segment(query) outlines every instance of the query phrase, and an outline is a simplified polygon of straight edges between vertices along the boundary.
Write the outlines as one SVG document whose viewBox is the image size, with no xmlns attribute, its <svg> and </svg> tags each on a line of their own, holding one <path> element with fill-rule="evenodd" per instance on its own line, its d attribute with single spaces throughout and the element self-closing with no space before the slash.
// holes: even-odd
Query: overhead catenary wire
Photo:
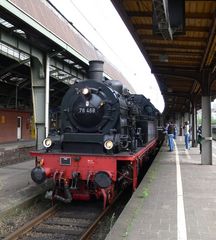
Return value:
<svg viewBox="0 0 216 240">
<path fill-rule="evenodd" d="M 109 49 L 120 61 L 127 69 L 131 67 L 127 65 L 125 62 L 110 45 L 100 33 L 90 21 L 85 15 L 77 6 L 74 2 L 73 0 L 69 0 L 70 2 L 83 18 L 87 23 L 94 31 L 98 36 L 105 44 Z M 134 71 L 132 70 L 131 70 L 132 72 Z M 135 72 L 134 75 L 136 75 Z"/>
</svg>

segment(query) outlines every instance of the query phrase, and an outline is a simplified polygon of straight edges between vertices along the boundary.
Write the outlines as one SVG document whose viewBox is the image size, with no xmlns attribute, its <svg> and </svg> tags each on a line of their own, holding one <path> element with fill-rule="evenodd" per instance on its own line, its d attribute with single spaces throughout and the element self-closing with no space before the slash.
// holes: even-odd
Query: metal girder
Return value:
<svg viewBox="0 0 216 240">
<path fill-rule="evenodd" d="M 25 40 L 18 37 L 14 35 L 9 34 L 8 32 L 2 29 L 0 29 L 0 41 L 6 45 L 26 54 L 30 55 L 29 56 L 37 58 L 40 62 L 42 65 L 43 63 L 43 58 L 40 50 L 37 49 L 26 42 Z M 50 66 L 51 65 L 55 67 L 59 70 L 61 70 L 76 77 L 80 79 L 84 79 L 86 78 L 86 74 L 85 74 L 74 67 L 72 65 L 70 68 L 69 64 L 65 63 L 64 60 L 60 61 L 56 60 L 58 59 L 51 58 Z M 31 60 L 27 59 L 17 63 L 17 65 L 9 67 L 8 70 L 9 72 L 11 67 L 16 67 L 21 64 L 25 64 L 25 63 L 30 61 Z"/>
<path fill-rule="evenodd" d="M 55 60 L 57 59 L 51 58 L 50 61 L 50 65 L 55 67 L 57 69 L 64 71 L 64 72 L 69 74 L 73 76 L 83 80 L 87 78 L 86 74 L 85 74 L 81 72 L 77 69 L 76 70 L 73 66 L 69 67 L 68 64 L 64 63 L 62 60 L 62 62 Z"/>
<path fill-rule="evenodd" d="M 168 7 L 168 4 L 167 0 L 153 0 L 154 14 L 155 17 L 157 22 L 158 28 L 161 34 L 165 40 L 171 39 L 171 40 L 173 39 L 173 35 L 170 23 Z"/>
<path fill-rule="evenodd" d="M 79 53 L 73 48 L 65 42 L 50 31 L 45 28 L 38 22 L 33 18 L 28 15 L 28 14 L 24 12 L 11 2 L 6 0 L 1 0 L 1 7 L 8 11 L 14 16 L 21 20 L 23 20 L 30 26 L 42 34 L 46 37 L 51 41 L 54 42 L 63 49 L 74 56 L 82 62 L 83 62 L 88 65 L 88 60 L 83 56 Z"/>
<path fill-rule="evenodd" d="M 214 15 L 213 22 L 211 27 L 211 31 L 209 33 L 208 40 L 204 54 L 200 67 L 200 72 L 203 69 L 204 65 L 206 62 L 210 53 L 211 53 L 210 50 L 213 44 L 214 38 L 215 40 L 216 26 L 216 12 Z"/>
<path fill-rule="evenodd" d="M 174 97 L 178 97 L 190 99 L 190 96 L 188 96 L 188 93 L 178 92 L 169 92 L 171 93 L 167 92 L 162 92 L 162 95 L 165 96 L 170 97 L 168 96 Z"/>
<path fill-rule="evenodd" d="M 201 44 L 205 44 L 206 40 L 206 37 L 190 37 L 180 36 L 176 36 L 175 39 L 176 41 L 189 42 L 196 42 L 198 41 L 203 43 Z M 152 40 L 160 40 L 162 39 L 160 35 L 155 35 L 153 36 L 149 34 L 140 33 L 139 35 L 141 40 L 147 40 L 145 39 Z"/>
<path fill-rule="evenodd" d="M 153 49 L 151 48 L 157 48 L 161 50 L 163 49 L 161 48 L 172 49 L 187 49 L 189 51 L 193 50 L 197 50 L 199 51 L 201 46 L 197 45 L 199 46 L 190 45 L 186 44 L 177 45 L 179 44 L 172 44 L 164 43 L 166 44 L 152 43 L 145 43 L 145 41 L 141 41 L 146 44 L 145 45 L 146 50 L 150 49 L 149 48 Z M 204 44 L 201 45 L 204 46 Z"/>
<path fill-rule="evenodd" d="M 193 12 L 186 12 L 185 14 L 185 18 L 192 19 L 210 19 L 211 17 L 208 13 L 200 12 L 201 13 L 195 12 L 197 13 Z M 152 12 L 150 11 L 127 11 L 127 15 L 130 17 L 152 17 Z M 161 2 L 163 0 L 154 0 L 152 1 L 157 1 Z M 201 0 L 204 1 L 206 0 Z"/>
<path fill-rule="evenodd" d="M 194 80 L 199 82 L 201 78 L 202 74 L 201 73 L 194 70 L 181 69 L 165 68 L 163 68 L 158 69 L 152 69 L 151 73 L 154 74 L 158 75 L 162 75 L 174 77 L 179 77 L 184 78 L 190 80 Z"/>
<path fill-rule="evenodd" d="M 190 58 L 194 57 L 197 58 L 201 58 L 202 56 L 202 52 L 204 51 L 196 52 L 190 52 L 188 56 L 188 52 L 184 51 L 182 51 L 180 52 L 176 50 L 177 51 L 167 51 L 169 50 L 161 52 L 160 52 L 157 50 L 151 50 L 150 52 L 150 50 L 147 52 L 149 56 L 153 57 L 155 56 L 159 58 L 159 57 L 161 54 L 165 55 L 170 55 L 168 56 L 173 57 Z M 183 57 L 182 54 L 185 54 Z"/>
<path fill-rule="evenodd" d="M 0 72 L 0 76 L 1 76 L 6 73 L 14 69 L 15 68 L 20 66 L 28 62 L 30 62 L 30 58 L 23 60 L 16 63 L 12 65 L 7 68 L 5 68 L 1 71 Z"/>
<path fill-rule="evenodd" d="M 209 28 L 204 26 L 186 26 L 185 32 L 186 31 L 205 32 L 209 32 Z M 140 30 L 144 29 L 148 30 L 152 30 L 152 24 L 135 24 L 133 25 L 136 30 Z"/>
<path fill-rule="evenodd" d="M 33 57 L 35 57 L 39 59 L 42 64 L 43 60 L 42 58 L 41 60 L 41 55 L 40 50 L 37 49 L 33 47 L 29 44 L 20 38 L 14 35 L 9 34 L 9 33 L 2 29 L 0 29 L 0 42 L 4 43 L 4 44 L 13 48 L 17 50 L 25 53 Z"/>
</svg>

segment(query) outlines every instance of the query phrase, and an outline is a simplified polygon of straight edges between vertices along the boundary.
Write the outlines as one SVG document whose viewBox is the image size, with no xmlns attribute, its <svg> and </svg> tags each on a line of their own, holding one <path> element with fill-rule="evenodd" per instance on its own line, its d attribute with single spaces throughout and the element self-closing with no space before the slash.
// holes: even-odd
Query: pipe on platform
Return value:
<svg viewBox="0 0 216 240">
<path fill-rule="evenodd" d="M 50 59 L 48 55 L 46 57 L 46 71 L 45 88 L 45 136 L 47 139 L 49 132 L 49 103 L 50 95 L 49 97 L 50 87 L 50 81 L 49 77 L 50 77 L 49 71 Z"/>
</svg>

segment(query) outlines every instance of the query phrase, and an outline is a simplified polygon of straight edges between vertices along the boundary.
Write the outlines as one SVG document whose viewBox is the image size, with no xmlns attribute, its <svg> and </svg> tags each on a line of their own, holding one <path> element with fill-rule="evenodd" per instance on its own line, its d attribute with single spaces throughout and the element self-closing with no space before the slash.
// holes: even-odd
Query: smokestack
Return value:
<svg viewBox="0 0 216 240">
<path fill-rule="evenodd" d="M 103 66 L 104 62 L 99 60 L 92 60 L 94 61 L 89 61 L 89 72 L 88 70 L 89 79 L 96 80 L 94 81 L 102 82 L 103 78 Z"/>
</svg>

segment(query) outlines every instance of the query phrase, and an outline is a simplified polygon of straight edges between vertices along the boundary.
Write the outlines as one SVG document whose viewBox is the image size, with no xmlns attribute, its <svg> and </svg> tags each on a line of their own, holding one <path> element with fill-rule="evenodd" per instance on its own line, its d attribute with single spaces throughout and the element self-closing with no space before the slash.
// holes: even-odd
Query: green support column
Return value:
<svg viewBox="0 0 216 240">
<path fill-rule="evenodd" d="M 45 79 L 44 66 L 42 58 L 39 60 L 38 58 L 32 57 L 31 58 L 31 78 L 32 90 L 33 104 L 34 118 L 36 129 L 36 138 L 37 148 L 38 150 L 43 148 L 42 142 L 45 137 Z"/>
<path fill-rule="evenodd" d="M 203 138 L 202 145 L 201 164 L 206 165 L 212 165 L 212 144 L 211 125 L 211 101 L 210 96 L 202 96 L 202 135 L 204 139 Z"/>
<path fill-rule="evenodd" d="M 212 80 L 211 71 L 208 69 L 204 69 L 202 72 L 202 80 L 201 78 L 202 88 L 202 136 L 203 138 L 202 145 L 201 164 L 206 165 L 212 165 L 212 143 L 211 124 L 211 103 L 210 88 Z"/>
<path fill-rule="evenodd" d="M 196 147 L 197 145 L 197 120 L 196 122 L 197 114 L 195 104 L 195 98 L 194 98 L 191 100 L 192 104 L 192 110 L 191 108 L 192 112 L 192 147 Z"/>
</svg>

